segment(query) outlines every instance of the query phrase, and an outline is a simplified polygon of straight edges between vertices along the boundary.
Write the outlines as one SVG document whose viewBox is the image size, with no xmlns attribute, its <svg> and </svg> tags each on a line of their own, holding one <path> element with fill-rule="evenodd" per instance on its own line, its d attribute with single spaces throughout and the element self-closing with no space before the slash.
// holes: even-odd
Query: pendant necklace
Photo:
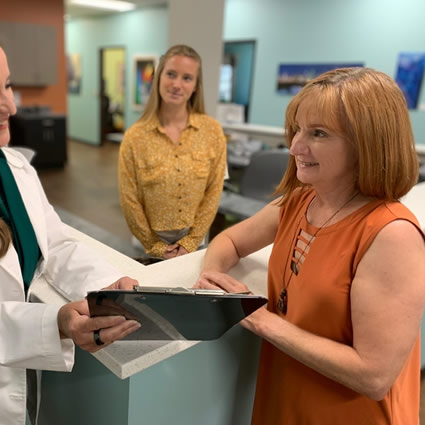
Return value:
<svg viewBox="0 0 425 425">
<path fill-rule="evenodd" d="M 306 251 L 312 242 L 321 230 L 340 212 L 358 196 L 359 192 L 357 192 L 339 208 L 327 219 L 317 229 L 305 245 L 303 249 L 296 262 L 291 259 L 291 263 L 290 268 L 291 272 L 289 278 L 280 295 L 276 305 L 278 310 L 282 312 L 285 316 L 288 309 L 288 290 L 293 274 L 297 275 L 299 270 L 298 266 Z M 302 216 L 297 226 L 291 245 L 291 248 L 299 233 L 300 226 L 303 216 Z M 289 260 L 292 256 L 295 250 L 295 246 L 289 253 L 286 262 L 286 269 L 288 264 Z M 316 199 L 316 195 L 308 206 L 304 214 L 306 216 L 309 209 Z"/>
</svg>

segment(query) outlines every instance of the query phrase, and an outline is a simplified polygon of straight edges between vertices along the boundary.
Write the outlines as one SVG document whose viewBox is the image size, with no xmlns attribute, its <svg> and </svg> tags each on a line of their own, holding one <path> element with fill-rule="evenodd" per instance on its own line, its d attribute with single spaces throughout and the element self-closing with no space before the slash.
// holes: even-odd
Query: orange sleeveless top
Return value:
<svg viewBox="0 0 425 425">
<path fill-rule="evenodd" d="M 282 209 L 280 223 L 269 262 L 268 273 L 268 310 L 277 313 L 276 305 L 282 290 L 289 280 L 292 255 L 300 229 L 317 236 L 310 245 L 298 275 L 293 274 L 288 287 L 288 304 L 286 320 L 309 332 L 352 346 L 353 334 L 350 311 L 350 288 L 359 262 L 380 230 L 387 224 L 398 219 L 408 220 L 421 230 L 415 217 L 405 206 L 398 202 L 372 201 L 338 222 L 320 230 L 306 221 L 306 210 L 314 195 L 313 190 L 301 191 L 297 190 Z M 420 344 L 419 334 L 416 343 L 404 367 L 383 401 L 374 401 L 347 388 L 305 366 L 277 349 L 267 342 L 263 341 L 257 381 L 257 387 L 252 420 L 253 425 L 419 425 L 420 361 Z"/>
</svg>

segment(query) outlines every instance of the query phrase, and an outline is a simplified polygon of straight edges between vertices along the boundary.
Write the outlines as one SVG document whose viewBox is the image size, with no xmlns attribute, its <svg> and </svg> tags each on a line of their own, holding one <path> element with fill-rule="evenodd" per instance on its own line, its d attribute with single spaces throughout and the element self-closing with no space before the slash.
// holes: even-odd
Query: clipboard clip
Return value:
<svg viewBox="0 0 425 425">
<path fill-rule="evenodd" d="M 133 289 L 137 292 L 150 293 L 157 293 L 180 294 L 205 295 L 214 295 L 218 296 L 227 295 L 253 295 L 251 291 L 245 291 L 234 293 L 229 293 L 223 290 L 190 288 L 178 287 L 151 287 L 134 285 Z"/>
</svg>

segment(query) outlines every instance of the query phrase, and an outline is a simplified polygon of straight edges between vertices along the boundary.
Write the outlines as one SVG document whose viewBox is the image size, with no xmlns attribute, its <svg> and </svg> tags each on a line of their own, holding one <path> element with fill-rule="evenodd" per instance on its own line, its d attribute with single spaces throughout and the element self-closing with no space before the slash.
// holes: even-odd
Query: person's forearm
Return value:
<svg viewBox="0 0 425 425">
<path fill-rule="evenodd" d="M 213 241 L 209 245 L 203 261 L 202 271 L 215 271 L 226 272 L 238 263 L 240 259 L 240 257 L 232 241 L 225 231 L 215 237 Z"/>
<path fill-rule="evenodd" d="M 301 329 L 267 310 L 260 309 L 243 321 L 243 326 L 270 342 L 278 349 L 319 373 L 349 388 L 374 400 L 382 400 L 401 370 L 383 359 L 370 358 L 353 347 L 313 334 Z"/>
</svg>

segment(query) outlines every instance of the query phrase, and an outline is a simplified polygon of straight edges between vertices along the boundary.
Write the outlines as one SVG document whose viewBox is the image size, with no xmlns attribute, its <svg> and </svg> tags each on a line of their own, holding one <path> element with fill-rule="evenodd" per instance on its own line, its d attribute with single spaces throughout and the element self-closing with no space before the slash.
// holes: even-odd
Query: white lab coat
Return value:
<svg viewBox="0 0 425 425">
<path fill-rule="evenodd" d="M 24 425 L 26 412 L 26 368 L 45 370 L 68 371 L 72 370 L 74 355 L 74 345 L 71 339 L 60 340 L 57 326 L 57 314 L 59 306 L 25 302 L 24 286 L 17 253 L 12 242 L 6 254 L 0 261 L 0 425 Z M 2 148 L 14 176 L 36 235 L 42 256 L 34 276 L 34 280 L 41 275 L 59 292 L 70 300 L 82 299 L 89 290 L 99 289 L 108 285 L 122 276 L 119 272 L 100 258 L 95 253 L 78 241 L 70 239 L 66 234 L 66 229 L 47 199 L 35 171 L 21 154 L 9 148 Z"/>
</svg>

